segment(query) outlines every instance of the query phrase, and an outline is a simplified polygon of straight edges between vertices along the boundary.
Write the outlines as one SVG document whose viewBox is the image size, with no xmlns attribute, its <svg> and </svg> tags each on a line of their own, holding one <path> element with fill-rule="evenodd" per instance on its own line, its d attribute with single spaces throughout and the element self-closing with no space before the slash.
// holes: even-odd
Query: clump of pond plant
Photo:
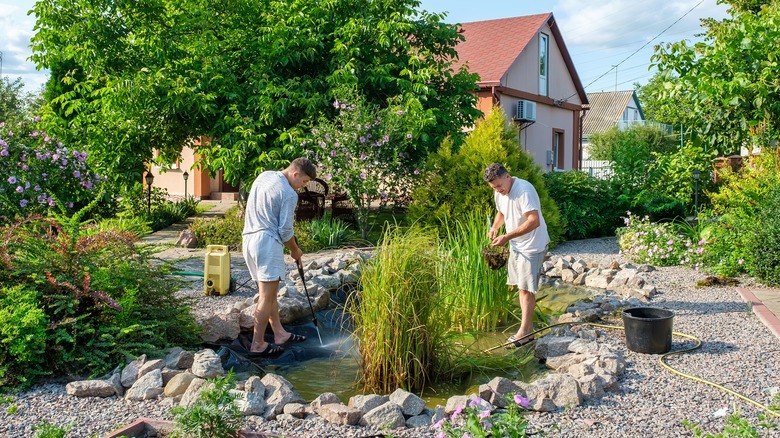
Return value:
<svg viewBox="0 0 780 438">
<path fill-rule="evenodd" d="M 450 314 L 452 325 L 462 330 L 495 330 L 499 322 L 505 322 L 514 305 L 506 284 L 506 270 L 491 270 L 482 254 L 485 245 L 490 243 L 487 237 L 489 228 L 484 218 L 474 212 L 446 228 L 446 236 L 439 241 L 440 255 L 438 262 L 439 267 L 436 278 L 441 299 L 446 305 Z"/>
<path fill-rule="evenodd" d="M 361 290 L 350 303 L 360 357 L 361 384 L 364 390 L 388 393 L 400 387 L 412 391 L 419 391 L 438 383 L 457 382 L 471 375 L 480 375 L 487 371 L 518 370 L 529 361 L 527 355 L 487 355 L 473 347 L 480 335 L 478 330 L 494 330 L 499 322 L 508 320 L 512 303 L 505 279 L 499 272 L 488 269 L 481 255 L 482 240 L 488 231 L 480 229 L 481 219 L 471 224 L 455 225 L 451 247 L 432 229 L 414 225 L 408 228 L 388 227 L 374 255 L 363 269 L 360 281 Z M 465 236 L 478 230 L 480 237 L 468 242 Z"/>
<path fill-rule="evenodd" d="M 435 380 L 437 370 L 447 366 L 447 346 L 445 340 L 448 325 L 437 310 L 442 304 L 438 294 L 436 279 L 437 257 L 437 242 L 434 232 L 413 227 L 407 231 L 392 227 L 386 231 L 372 262 L 365 267 L 361 276 L 361 292 L 358 299 L 351 301 L 350 305 L 354 317 L 355 333 L 359 343 L 360 365 L 362 384 L 365 389 L 388 393 L 400 387 L 418 389 Z"/>
</svg>

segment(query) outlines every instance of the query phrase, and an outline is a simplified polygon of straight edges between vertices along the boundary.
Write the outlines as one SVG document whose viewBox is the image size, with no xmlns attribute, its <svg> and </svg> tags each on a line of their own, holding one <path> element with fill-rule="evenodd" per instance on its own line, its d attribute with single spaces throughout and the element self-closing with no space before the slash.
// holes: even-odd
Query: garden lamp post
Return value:
<svg viewBox="0 0 780 438">
<path fill-rule="evenodd" d="M 147 213 L 150 214 L 151 208 L 151 188 L 153 181 L 154 177 L 151 172 L 151 168 L 149 168 L 146 173 L 145 180 L 147 184 Z"/>
<path fill-rule="evenodd" d="M 188 172 L 184 171 L 182 175 L 184 182 L 184 199 L 187 200 L 188 196 L 188 190 L 187 183 L 189 175 Z"/>
<path fill-rule="evenodd" d="M 698 194 L 699 188 L 700 170 L 698 169 L 694 169 L 693 172 L 693 176 L 695 185 L 694 202 L 695 212 L 698 216 Z"/>
</svg>

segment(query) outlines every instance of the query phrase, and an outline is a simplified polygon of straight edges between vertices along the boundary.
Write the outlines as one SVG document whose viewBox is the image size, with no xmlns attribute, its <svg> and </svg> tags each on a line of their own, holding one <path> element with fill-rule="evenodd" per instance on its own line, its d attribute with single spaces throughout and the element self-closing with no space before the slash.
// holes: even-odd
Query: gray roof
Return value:
<svg viewBox="0 0 780 438">
<path fill-rule="evenodd" d="M 583 130 L 582 135 L 587 138 L 594 133 L 601 133 L 606 131 L 618 121 L 622 119 L 624 112 L 631 100 L 636 95 L 632 89 L 625 91 L 601 92 L 587 93 L 587 97 L 590 104 L 590 108 L 586 113 L 583 123 Z"/>
</svg>

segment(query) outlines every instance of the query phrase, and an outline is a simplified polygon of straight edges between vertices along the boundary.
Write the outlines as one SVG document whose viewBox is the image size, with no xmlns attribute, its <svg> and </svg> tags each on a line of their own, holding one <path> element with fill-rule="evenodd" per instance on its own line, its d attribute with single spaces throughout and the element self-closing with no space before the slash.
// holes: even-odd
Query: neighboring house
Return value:
<svg viewBox="0 0 780 438">
<path fill-rule="evenodd" d="M 615 126 L 622 130 L 626 129 L 635 124 L 645 123 L 644 116 L 636 94 L 632 89 L 627 91 L 601 92 L 588 93 L 587 98 L 590 103 L 590 107 L 583 121 L 582 143 L 583 147 L 583 159 L 589 159 L 588 148 L 590 135 L 603 133 Z"/>
<path fill-rule="evenodd" d="M 197 199 L 204 199 L 234 201 L 238 200 L 238 188 L 225 182 L 222 177 L 222 171 L 217 172 L 214 178 L 210 177 L 208 171 L 199 169 L 196 164 L 200 160 L 193 147 L 200 146 L 200 140 L 196 140 L 192 147 L 186 146 L 182 149 L 181 158 L 178 162 L 168 166 L 152 165 L 153 187 L 166 189 L 171 197 L 182 197 L 186 194 Z M 183 179 L 186 171 L 187 180 Z"/>
<path fill-rule="evenodd" d="M 465 39 L 456 46 L 460 61 L 454 66 L 466 65 L 470 72 L 479 74 L 478 108 L 487 115 L 495 105 L 501 107 L 511 122 L 516 124 L 520 130 L 520 141 L 523 147 L 545 171 L 578 169 L 580 165 L 580 146 L 583 106 L 588 104 L 588 99 L 552 13 L 464 23 L 461 30 Z"/>
</svg>

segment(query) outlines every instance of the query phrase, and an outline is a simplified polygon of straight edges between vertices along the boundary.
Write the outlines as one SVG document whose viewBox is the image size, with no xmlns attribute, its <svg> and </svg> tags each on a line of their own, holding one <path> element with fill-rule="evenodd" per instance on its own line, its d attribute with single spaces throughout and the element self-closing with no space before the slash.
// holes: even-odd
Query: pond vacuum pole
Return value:
<svg viewBox="0 0 780 438">
<path fill-rule="evenodd" d="M 300 276 L 303 283 L 305 293 L 310 309 L 312 317 L 312 321 L 313 321 L 318 338 L 320 342 L 321 346 L 324 346 L 318 326 L 317 318 L 316 318 L 310 298 L 306 284 L 305 277 L 301 261 L 296 261 L 297 268 Z"/>
</svg>

